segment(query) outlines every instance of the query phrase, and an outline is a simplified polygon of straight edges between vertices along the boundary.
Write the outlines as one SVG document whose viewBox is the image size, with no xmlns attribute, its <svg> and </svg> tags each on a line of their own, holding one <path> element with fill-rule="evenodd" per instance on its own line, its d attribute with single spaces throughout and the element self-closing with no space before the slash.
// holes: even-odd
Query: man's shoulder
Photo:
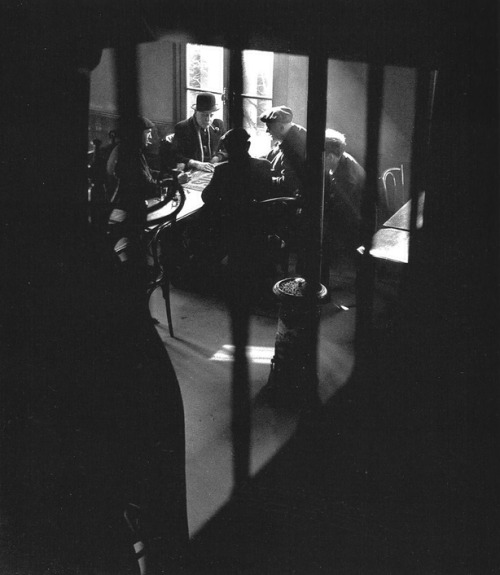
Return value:
<svg viewBox="0 0 500 575">
<path fill-rule="evenodd" d="M 300 138 L 305 138 L 307 135 L 307 130 L 303 126 L 296 124 L 292 124 L 290 131 L 290 135 Z"/>
<path fill-rule="evenodd" d="M 286 136 L 281 145 L 281 149 L 287 150 L 287 148 L 294 148 L 298 147 L 302 148 L 305 153 L 306 140 L 307 136 L 307 130 L 301 126 L 297 124 L 293 124 L 289 130 Z"/>
<path fill-rule="evenodd" d="M 344 152 L 343 157 L 345 160 L 346 165 L 348 166 L 351 171 L 356 172 L 360 174 L 364 174 L 365 170 L 364 169 L 354 157 L 350 154 L 346 152 Z"/>
<path fill-rule="evenodd" d="M 271 162 L 265 158 L 262 158 L 250 157 L 250 163 L 256 167 L 263 169 L 271 169 Z"/>
<path fill-rule="evenodd" d="M 178 122 L 175 126 L 175 131 L 181 130 L 181 131 L 190 127 L 191 127 L 192 123 L 192 117 L 190 117 Z"/>
</svg>

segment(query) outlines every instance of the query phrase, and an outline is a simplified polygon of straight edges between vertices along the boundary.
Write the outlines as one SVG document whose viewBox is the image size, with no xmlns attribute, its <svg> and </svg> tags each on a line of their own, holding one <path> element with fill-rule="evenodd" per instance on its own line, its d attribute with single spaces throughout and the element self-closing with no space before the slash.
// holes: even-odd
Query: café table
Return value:
<svg viewBox="0 0 500 575">
<path fill-rule="evenodd" d="M 411 199 L 409 200 L 383 224 L 383 227 L 409 231 L 410 227 Z M 425 192 L 422 192 L 419 197 L 418 204 L 418 208 L 416 226 L 419 230 L 423 225 L 423 213 L 425 198 Z"/>
<path fill-rule="evenodd" d="M 201 197 L 202 192 L 211 180 L 213 173 L 211 172 L 195 171 L 190 174 L 190 179 L 186 184 L 182 184 L 185 195 L 185 202 L 182 208 L 176 216 L 176 221 L 178 222 L 196 213 L 203 205 Z M 175 201 L 162 206 L 158 210 L 154 210 L 154 205 L 162 202 L 158 199 L 148 200 L 147 226 L 150 229 L 168 220 L 170 213 L 176 208 Z"/>
</svg>

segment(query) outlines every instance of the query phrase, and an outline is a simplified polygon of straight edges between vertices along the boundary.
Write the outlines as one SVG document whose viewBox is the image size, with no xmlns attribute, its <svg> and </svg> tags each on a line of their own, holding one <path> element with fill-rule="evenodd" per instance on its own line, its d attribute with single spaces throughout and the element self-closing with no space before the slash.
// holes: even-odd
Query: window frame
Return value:
<svg viewBox="0 0 500 575">
<path fill-rule="evenodd" d="M 229 127 L 233 124 L 229 112 L 229 107 L 227 102 L 228 96 L 231 92 L 231 81 L 229 68 L 230 54 L 230 50 L 226 48 L 222 47 L 223 51 L 223 89 L 222 93 L 217 91 L 211 91 L 217 96 L 221 98 L 223 105 L 223 119 L 225 127 Z M 181 109 L 190 115 L 190 112 L 187 107 L 188 97 L 188 92 L 201 92 L 209 90 L 191 88 L 188 85 L 188 73 L 187 48 L 188 44 L 196 44 L 193 42 L 186 42 L 182 54 L 183 60 L 181 84 L 183 86 L 181 104 Z M 262 96 L 250 93 L 244 93 L 238 94 L 242 101 L 245 99 L 253 99 L 265 101 L 269 101 L 273 106 L 274 100 L 274 88 L 276 72 L 275 67 L 275 61 L 276 55 L 273 51 L 273 88 L 270 96 Z M 198 44 L 202 46 L 213 46 L 208 44 Z M 185 118 L 178 118 L 177 121 L 184 119 Z"/>
</svg>

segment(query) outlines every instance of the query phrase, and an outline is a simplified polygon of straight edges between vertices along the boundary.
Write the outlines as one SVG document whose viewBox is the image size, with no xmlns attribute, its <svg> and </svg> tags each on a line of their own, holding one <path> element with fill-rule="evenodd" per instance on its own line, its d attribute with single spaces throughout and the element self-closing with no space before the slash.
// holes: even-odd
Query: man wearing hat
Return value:
<svg viewBox="0 0 500 575">
<path fill-rule="evenodd" d="M 120 127 L 121 142 L 112 150 L 107 163 L 107 171 L 109 176 L 115 183 L 115 188 L 111 203 L 111 211 L 108 221 L 108 237 L 112 243 L 114 250 L 121 262 L 131 269 L 142 267 L 145 263 L 145 254 L 142 238 L 143 230 L 146 220 L 146 209 L 145 200 L 157 196 L 159 192 L 158 182 L 150 169 L 144 154 L 145 148 L 151 144 L 154 125 L 150 120 L 142 116 L 138 116 L 124 123 Z"/>
<path fill-rule="evenodd" d="M 192 107 L 195 113 L 191 117 L 178 123 L 175 127 L 175 133 L 173 141 L 177 164 L 184 164 L 184 170 L 192 169 L 212 172 L 215 164 L 224 159 L 225 155 L 220 149 L 220 141 L 224 132 L 222 126 L 214 126 L 213 121 L 215 112 L 219 109 L 214 94 L 203 92 L 197 95 L 196 103 Z"/>
<path fill-rule="evenodd" d="M 260 116 L 260 120 L 267 125 L 267 131 L 273 139 L 279 142 L 279 152 L 272 160 L 273 176 L 273 186 L 275 191 L 274 195 L 293 196 L 301 193 L 305 176 L 306 143 L 307 133 L 306 129 L 293 122 L 293 112 L 288 106 L 276 106 Z"/>
</svg>

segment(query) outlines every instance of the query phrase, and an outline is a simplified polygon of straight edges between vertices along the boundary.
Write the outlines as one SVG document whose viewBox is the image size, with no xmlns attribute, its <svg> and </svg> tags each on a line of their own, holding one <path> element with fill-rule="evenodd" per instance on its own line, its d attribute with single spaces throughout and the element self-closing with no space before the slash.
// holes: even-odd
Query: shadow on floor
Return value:
<svg viewBox="0 0 500 575">
<path fill-rule="evenodd" d="M 412 339 L 407 337 L 408 324 L 406 319 L 376 334 L 376 350 L 370 350 L 370 356 L 360 353 L 351 379 L 326 405 L 302 418 L 295 434 L 270 463 L 208 523 L 192 540 L 190 574 L 280 575 L 284 574 L 309 575 L 313 573 L 360 574 L 418 573 L 423 574 L 482 574 L 495 572 L 494 547 L 496 526 L 491 507 L 498 500 L 488 463 L 494 456 L 493 442 L 475 422 L 466 420 L 468 407 L 458 399 L 451 407 L 439 394 L 455 389 L 455 367 L 444 367 L 438 358 L 431 359 L 425 364 L 420 361 L 428 352 L 415 353 L 412 349 L 421 334 Z M 438 345 L 437 338 L 451 334 L 446 330 L 430 335 L 429 346 Z M 419 320 L 423 329 L 426 324 L 425 318 Z"/>
</svg>

